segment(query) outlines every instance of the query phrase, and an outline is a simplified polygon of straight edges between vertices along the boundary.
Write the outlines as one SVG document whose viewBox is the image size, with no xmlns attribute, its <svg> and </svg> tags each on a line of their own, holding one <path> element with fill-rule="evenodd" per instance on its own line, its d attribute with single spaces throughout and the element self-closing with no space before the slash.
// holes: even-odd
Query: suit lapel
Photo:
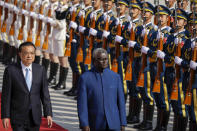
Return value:
<svg viewBox="0 0 197 131">
<path fill-rule="evenodd" d="M 34 82 L 36 75 L 36 69 L 34 63 L 32 63 L 32 83 L 30 91 L 31 93 L 32 87 L 33 89 Z"/>
<path fill-rule="evenodd" d="M 23 82 L 25 87 L 28 92 L 29 92 L 28 87 L 26 83 L 26 82 L 22 69 L 21 63 L 19 64 L 18 65 L 19 69 L 19 73 L 22 79 L 22 83 Z"/>
</svg>

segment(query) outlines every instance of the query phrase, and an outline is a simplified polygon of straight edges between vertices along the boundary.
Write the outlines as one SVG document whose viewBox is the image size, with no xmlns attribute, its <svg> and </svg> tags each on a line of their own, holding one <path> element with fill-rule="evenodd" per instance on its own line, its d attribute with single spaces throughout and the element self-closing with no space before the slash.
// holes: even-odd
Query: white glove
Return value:
<svg viewBox="0 0 197 131">
<path fill-rule="evenodd" d="M 43 20 L 43 22 L 47 23 L 48 21 L 48 17 L 44 17 Z"/>
<path fill-rule="evenodd" d="M 78 15 L 80 18 L 82 15 L 85 16 L 85 12 L 82 10 L 81 10 Z"/>
<path fill-rule="evenodd" d="M 115 40 L 115 42 L 121 43 L 121 41 L 123 38 L 123 37 L 116 35 Z"/>
<path fill-rule="evenodd" d="M 157 50 L 157 57 L 161 59 L 164 59 L 165 55 L 165 53 L 163 51 L 159 50 Z"/>
<path fill-rule="evenodd" d="M 108 23 L 110 19 L 110 16 L 106 14 L 105 13 L 104 18 L 105 23 L 108 18 Z"/>
<path fill-rule="evenodd" d="M 179 40 L 177 39 L 179 38 L 175 38 L 174 42 L 176 46 L 177 45 L 178 45 Z"/>
<path fill-rule="evenodd" d="M 5 2 L 4 5 L 4 7 L 9 9 L 10 4 L 9 4 Z"/>
<path fill-rule="evenodd" d="M 79 31 L 80 33 L 84 33 L 84 32 L 86 28 L 87 27 L 79 26 Z"/>
<path fill-rule="evenodd" d="M 89 33 L 90 34 L 93 36 L 96 36 L 97 34 L 97 30 L 96 30 L 92 28 L 90 28 Z"/>
<path fill-rule="evenodd" d="M 133 23 L 131 21 L 128 28 L 129 32 L 133 26 Z"/>
<path fill-rule="evenodd" d="M 194 49 L 195 45 L 195 41 L 194 40 L 191 44 L 191 48 Z"/>
<path fill-rule="evenodd" d="M 72 43 L 77 43 L 76 39 L 72 39 Z"/>
<path fill-rule="evenodd" d="M 14 5 L 12 4 L 9 5 L 9 9 L 11 12 L 14 8 Z"/>
<path fill-rule="evenodd" d="M 77 24 L 76 22 L 72 21 L 70 21 L 69 28 L 74 28 L 72 29 L 76 30 L 78 25 Z"/>
<path fill-rule="evenodd" d="M 110 32 L 104 30 L 103 33 L 102 37 L 107 38 L 110 34 Z"/>
<path fill-rule="evenodd" d="M 76 7 L 72 6 L 69 11 L 70 11 L 71 15 L 73 11 L 76 11 Z"/>
<path fill-rule="evenodd" d="M 129 41 L 128 43 L 128 47 L 132 47 L 133 48 L 135 46 L 136 42 L 134 41 Z"/>
<path fill-rule="evenodd" d="M 38 17 L 41 21 L 42 19 L 43 21 L 44 15 L 39 14 Z"/>
<path fill-rule="evenodd" d="M 51 18 L 48 17 L 47 20 L 47 22 L 51 24 L 52 26 L 56 26 L 57 22 L 56 24 L 56 21 L 55 21 Z"/>
<path fill-rule="evenodd" d="M 150 31 L 145 29 L 145 27 L 142 31 L 141 36 L 144 37 L 146 31 L 147 35 L 149 32 Z"/>
<path fill-rule="evenodd" d="M 30 16 L 34 18 L 34 19 L 38 19 L 38 14 L 34 12 L 30 12 Z"/>
<path fill-rule="evenodd" d="M 158 30 L 157 36 L 157 40 L 159 40 L 161 36 L 161 32 L 159 31 Z"/>
<path fill-rule="evenodd" d="M 117 17 L 116 21 L 115 25 L 116 23 L 116 27 L 120 22 L 120 21 Z"/>
<path fill-rule="evenodd" d="M 25 14 L 23 15 L 28 16 L 29 14 L 30 13 L 26 10 L 22 9 L 22 14 Z"/>
<path fill-rule="evenodd" d="M 196 70 L 197 64 L 196 62 L 192 61 L 190 61 L 190 67 L 191 69 Z"/>
<path fill-rule="evenodd" d="M 141 51 L 142 53 L 147 54 L 147 53 L 149 49 L 148 47 L 144 46 L 142 46 Z"/>
<path fill-rule="evenodd" d="M 3 6 L 4 6 L 4 1 L 0 1 L 0 5 Z"/>
<path fill-rule="evenodd" d="M 183 60 L 177 56 L 175 56 L 175 62 L 177 65 L 181 65 L 181 63 Z"/>
</svg>

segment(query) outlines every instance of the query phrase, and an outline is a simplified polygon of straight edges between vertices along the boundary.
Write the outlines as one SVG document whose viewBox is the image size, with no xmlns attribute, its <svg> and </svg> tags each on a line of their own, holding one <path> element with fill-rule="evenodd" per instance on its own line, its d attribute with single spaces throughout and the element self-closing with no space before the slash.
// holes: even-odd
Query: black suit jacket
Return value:
<svg viewBox="0 0 197 131">
<path fill-rule="evenodd" d="M 48 84 L 46 78 L 46 73 L 43 67 L 37 64 L 32 63 L 32 84 L 31 89 L 29 92 L 22 70 L 21 64 L 10 65 L 5 69 L 3 79 L 2 95 L 1 100 L 2 100 L 1 109 L 1 118 L 10 118 L 11 122 L 11 124 L 22 124 L 26 118 L 27 114 L 29 111 L 30 106 L 31 106 L 33 119 L 35 124 L 38 125 L 40 124 L 42 115 L 41 106 L 41 101 L 43 105 L 44 116 L 52 116 L 52 110 L 49 92 L 48 89 Z"/>
</svg>

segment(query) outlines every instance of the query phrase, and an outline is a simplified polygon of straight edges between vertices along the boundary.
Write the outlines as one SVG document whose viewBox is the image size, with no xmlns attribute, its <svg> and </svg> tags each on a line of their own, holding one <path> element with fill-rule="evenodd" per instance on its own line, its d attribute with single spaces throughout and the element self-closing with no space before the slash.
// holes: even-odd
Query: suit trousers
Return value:
<svg viewBox="0 0 197 131">
<path fill-rule="evenodd" d="M 40 125 L 35 125 L 34 121 L 33 120 L 32 114 L 32 110 L 29 110 L 29 112 L 23 124 L 12 124 L 12 127 L 13 131 L 39 131 L 40 127 Z"/>
</svg>

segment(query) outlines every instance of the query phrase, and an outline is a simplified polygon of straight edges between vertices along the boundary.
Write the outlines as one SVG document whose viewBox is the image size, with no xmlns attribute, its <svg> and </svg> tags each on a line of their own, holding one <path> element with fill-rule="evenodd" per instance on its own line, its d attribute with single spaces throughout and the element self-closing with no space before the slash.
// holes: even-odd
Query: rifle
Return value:
<svg viewBox="0 0 197 131">
<path fill-rule="evenodd" d="M 15 25 L 14 24 L 16 20 L 17 15 L 13 10 L 13 19 L 9 33 L 10 36 L 13 36 L 15 33 Z M 14 5 L 17 6 L 17 0 L 14 0 Z"/>
<path fill-rule="evenodd" d="M 23 31 L 25 24 L 25 16 L 26 15 L 22 14 L 21 27 L 19 30 L 18 39 L 19 40 L 23 40 Z M 24 11 L 26 7 L 24 6 L 26 6 L 26 2 L 27 1 L 23 0 L 22 4 L 22 8 Z"/>
<path fill-rule="evenodd" d="M 48 37 L 51 32 L 51 27 L 50 23 L 47 23 L 47 29 L 46 34 L 44 40 L 44 42 L 42 48 L 43 50 L 47 50 L 48 48 Z M 49 19 L 52 15 L 52 11 L 51 7 L 52 9 L 51 5 L 50 3 L 48 13 L 47 15 Z"/>
<path fill-rule="evenodd" d="M 107 15 L 106 13 L 107 17 L 106 18 L 104 30 L 107 31 L 109 30 L 109 20 L 111 19 L 108 19 L 108 13 Z M 103 48 L 106 49 L 107 49 L 107 38 L 103 38 Z M 107 9 L 108 5 L 107 0 L 105 0 L 105 5 Z"/>
<path fill-rule="evenodd" d="M 33 41 L 32 38 L 32 30 L 34 27 L 34 21 L 33 17 L 30 17 L 30 28 L 28 34 L 27 40 L 28 42 L 32 42 Z M 30 10 L 30 12 L 33 12 L 34 8 L 34 3 L 31 3 Z"/>
<path fill-rule="evenodd" d="M 40 18 L 38 21 L 38 28 L 36 40 L 35 45 L 36 47 L 40 47 L 40 34 L 42 30 L 42 21 Z M 38 4 L 40 5 L 39 8 L 39 14 L 42 15 L 43 13 L 44 4 L 43 6 L 41 2 Z"/>
<path fill-rule="evenodd" d="M 154 17 L 154 24 L 157 25 L 158 25 L 159 13 L 159 9 L 157 7 L 157 17 Z M 159 6 L 159 0 L 154 0 L 154 5 L 157 6 L 155 5 Z"/>
<path fill-rule="evenodd" d="M 129 49 L 129 60 L 126 70 L 125 76 L 125 80 L 133 81 L 132 80 L 132 64 L 134 57 L 134 50 L 131 46 Z M 135 34 L 133 26 L 132 25 L 130 36 L 130 40 L 133 41 L 135 40 Z M 130 2 L 130 6 L 129 11 L 131 19 L 131 24 L 133 24 L 132 12 L 131 11 L 132 7 L 131 4 L 131 0 Z"/>
<path fill-rule="evenodd" d="M 71 55 L 71 43 L 73 39 L 74 33 L 74 29 L 72 28 L 70 28 L 70 35 L 69 40 L 66 47 L 65 56 L 66 56 L 70 57 Z M 71 21 L 73 21 L 74 22 L 76 18 L 76 11 L 74 6 L 73 5 L 73 9 L 71 17 Z"/>
<path fill-rule="evenodd" d="M 170 99 L 173 100 L 178 100 L 178 81 L 180 78 L 180 66 L 176 64 L 175 67 L 175 72 L 176 70 L 175 77 L 176 75 L 175 80 L 173 84 L 171 95 Z M 175 56 L 176 56 L 180 57 L 181 55 L 181 42 L 180 39 L 176 48 L 176 52 Z M 176 25 L 177 21 L 177 13 L 176 4 L 175 7 L 175 20 L 174 24 Z M 174 27 L 179 28 L 177 26 Z"/>
<path fill-rule="evenodd" d="M 76 62 L 81 63 L 79 62 L 83 62 L 83 48 L 82 50 L 84 43 L 84 34 L 80 32 L 80 44 L 78 48 Z M 85 17 L 83 13 L 80 18 L 80 26 L 84 26 L 84 21 Z"/>
<path fill-rule="evenodd" d="M 91 55 L 94 41 L 94 37 L 95 36 L 91 35 L 89 37 L 89 47 L 87 51 L 87 55 L 85 59 L 85 62 L 83 62 L 87 65 L 90 65 L 91 63 Z M 96 19 L 94 15 L 91 20 L 91 28 L 95 29 L 93 28 L 95 28 L 95 23 Z M 92 2 L 93 8 L 94 6 L 95 1 L 93 0 Z"/>
<path fill-rule="evenodd" d="M 159 93 L 160 93 L 160 83 L 161 83 L 160 79 L 160 75 L 163 71 L 163 63 L 162 59 L 158 58 L 157 65 L 157 72 L 156 77 L 154 83 L 152 92 Z M 163 36 L 160 36 L 158 47 L 158 50 L 161 50 L 162 52 L 163 48 Z M 158 24 L 159 28 L 158 32 L 162 33 L 161 32 L 161 21 L 159 19 L 160 15 L 159 14 L 159 6 L 157 7 L 158 19 Z"/>
<path fill-rule="evenodd" d="M 192 93 L 192 86 L 194 82 L 195 78 L 195 70 L 191 69 L 190 70 L 190 79 L 189 84 L 187 89 L 185 98 L 184 103 L 184 104 L 189 105 L 191 105 Z M 193 35 L 194 39 L 196 39 L 196 35 L 195 20 L 196 17 L 195 12 L 195 8 L 196 8 L 194 4 L 193 7 L 193 12 L 194 10 L 193 15 L 193 29 L 194 27 L 193 31 Z M 193 55 L 192 60 L 195 61 L 197 60 L 197 47 L 195 46 L 193 51 Z M 195 41 L 196 43 L 196 40 Z"/>
<path fill-rule="evenodd" d="M 7 24 L 6 24 L 8 17 L 8 8 L 4 8 L 5 14 L 4 12 L 5 15 L 3 23 L 1 30 L 2 33 L 5 33 L 6 31 Z M 5 0 L 5 3 L 9 3 L 9 0 Z"/>
<path fill-rule="evenodd" d="M 142 68 L 140 70 L 138 78 L 138 81 L 136 85 L 138 87 L 144 87 L 144 73 L 143 72 L 145 68 L 147 65 L 147 54 L 142 53 Z M 147 35 L 146 24 L 145 23 L 146 19 L 144 16 L 144 20 L 142 21 L 144 21 L 145 29 L 145 33 L 144 37 L 143 46 L 147 46 L 148 40 Z M 143 7 L 143 16 L 145 13 L 145 7 Z"/>
</svg>

